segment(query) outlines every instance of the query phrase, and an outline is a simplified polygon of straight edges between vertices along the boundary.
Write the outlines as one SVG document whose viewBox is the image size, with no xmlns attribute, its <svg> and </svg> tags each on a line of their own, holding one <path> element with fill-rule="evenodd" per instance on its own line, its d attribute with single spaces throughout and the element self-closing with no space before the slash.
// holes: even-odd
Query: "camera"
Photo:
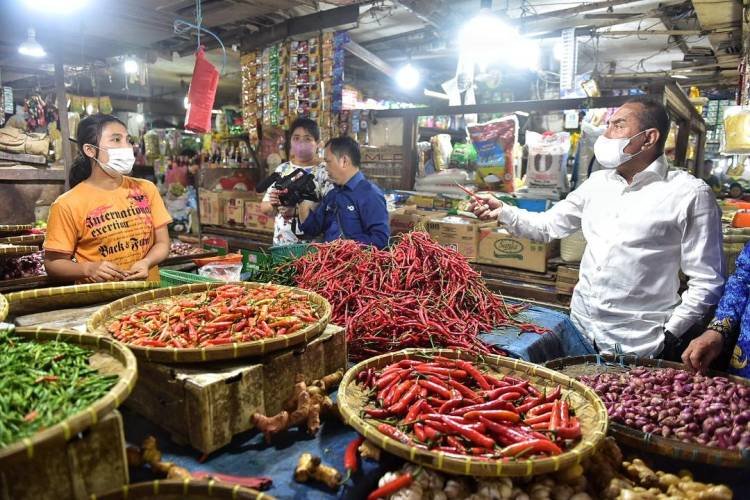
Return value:
<svg viewBox="0 0 750 500">
<path fill-rule="evenodd" d="M 304 200 L 318 202 L 319 198 L 317 194 L 315 182 L 313 174 L 309 173 L 302 169 L 298 168 L 286 176 L 282 176 L 276 172 L 259 183 L 256 187 L 256 192 L 261 193 L 267 191 L 272 185 L 279 193 L 279 199 L 282 206 L 295 206 Z"/>
</svg>

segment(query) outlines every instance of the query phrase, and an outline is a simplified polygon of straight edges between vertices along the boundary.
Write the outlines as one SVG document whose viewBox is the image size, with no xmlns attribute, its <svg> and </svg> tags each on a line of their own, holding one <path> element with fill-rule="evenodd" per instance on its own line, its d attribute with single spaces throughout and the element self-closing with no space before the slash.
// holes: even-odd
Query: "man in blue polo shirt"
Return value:
<svg viewBox="0 0 750 500">
<path fill-rule="evenodd" d="M 327 242 L 340 238 L 349 239 L 383 249 L 388 243 L 390 232 L 386 204 L 384 196 L 380 189 L 365 178 L 359 168 L 360 162 L 360 151 L 358 143 L 349 137 L 332 138 L 326 145 L 325 158 L 328 180 L 336 186 L 328 192 L 317 207 L 312 202 L 303 202 L 299 207 L 300 228 L 307 238 L 314 238 L 323 233 L 323 240 Z"/>
</svg>

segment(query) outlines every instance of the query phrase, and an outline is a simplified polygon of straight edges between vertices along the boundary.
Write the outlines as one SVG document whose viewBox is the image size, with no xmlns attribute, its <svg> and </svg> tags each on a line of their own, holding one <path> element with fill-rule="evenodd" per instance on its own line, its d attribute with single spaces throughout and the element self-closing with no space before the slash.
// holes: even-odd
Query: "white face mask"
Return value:
<svg viewBox="0 0 750 500">
<path fill-rule="evenodd" d="M 125 147 L 121 148 L 111 148 L 107 149 L 109 160 L 107 164 L 101 163 L 98 159 L 94 159 L 108 175 L 115 177 L 118 175 L 126 175 L 131 173 L 134 165 L 135 159 L 132 147 Z"/>
<path fill-rule="evenodd" d="M 633 158 L 642 152 L 642 150 L 634 154 L 625 153 L 624 150 L 632 139 L 645 132 L 645 130 L 629 138 L 622 138 L 618 139 L 608 138 L 602 135 L 595 141 L 594 150 L 596 159 L 602 167 L 609 169 L 614 169 Z"/>
</svg>

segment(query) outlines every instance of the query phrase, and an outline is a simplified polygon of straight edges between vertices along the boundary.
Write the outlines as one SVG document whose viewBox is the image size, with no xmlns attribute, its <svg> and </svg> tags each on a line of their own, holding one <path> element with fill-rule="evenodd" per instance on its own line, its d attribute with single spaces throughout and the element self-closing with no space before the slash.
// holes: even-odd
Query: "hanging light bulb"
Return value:
<svg viewBox="0 0 750 500">
<path fill-rule="evenodd" d="M 131 57 L 127 57 L 124 62 L 123 65 L 124 70 L 126 74 L 133 74 L 138 72 L 138 65 L 137 61 L 133 58 Z"/>
<path fill-rule="evenodd" d="M 413 89 L 420 83 L 420 73 L 415 67 L 410 64 L 406 64 L 397 71 L 395 78 L 397 83 L 402 89 L 409 90 Z"/>
<path fill-rule="evenodd" d="M 19 53 L 26 56 L 38 58 L 45 57 L 46 53 L 45 49 L 37 42 L 34 28 L 28 28 L 28 39 L 21 43 L 18 49 Z"/>
</svg>

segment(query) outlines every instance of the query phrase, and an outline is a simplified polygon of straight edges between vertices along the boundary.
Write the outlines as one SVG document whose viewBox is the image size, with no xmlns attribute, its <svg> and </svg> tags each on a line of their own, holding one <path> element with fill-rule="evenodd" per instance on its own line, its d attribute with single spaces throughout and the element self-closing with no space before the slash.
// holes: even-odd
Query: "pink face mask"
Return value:
<svg viewBox="0 0 750 500">
<path fill-rule="evenodd" d="M 307 142 L 299 141 L 301 142 L 296 142 L 291 145 L 291 151 L 295 159 L 302 161 L 309 161 L 313 159 L 315 154 L 316 148 L 316 144 L 313 142 Z"/>
</svg>

